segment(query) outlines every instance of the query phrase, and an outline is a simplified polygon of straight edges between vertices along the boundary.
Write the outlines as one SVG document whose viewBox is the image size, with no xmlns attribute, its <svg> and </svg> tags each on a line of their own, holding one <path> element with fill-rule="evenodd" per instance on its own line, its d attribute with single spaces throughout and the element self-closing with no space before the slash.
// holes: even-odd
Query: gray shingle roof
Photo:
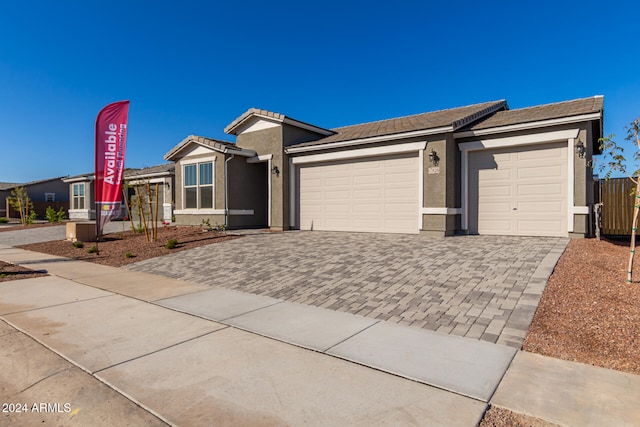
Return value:
<svg viewBox="0 0 640 427">
<path fill-rule="evenodd" d="M 603 112 L 603 96 L 596 96 L 587 98 L 573 100 L 518 109 L 499 111 L 492 115 L 471 125 L 464 128 L 463 130 L 477 130 L 532 122 L 567 117 L 582 115 L 592 113 Z"/>
<path fill-rule="evenodd" d="M 68 177 L 66 176 L 61 176 L 63 177 L 59 177 L 37 180 L 32 181 L 25 183 L 0 183 L 0 190 L 10 190 L 16 187 L 21 186 L 27 187 L 27 186 L 44 183 L 58 180 L 62 180 Z"/>
<path fill-rule="evenodd" d="M 338 142 L 417 131 L 449 127 L 453 130 L 475 121 L 494 111 L 507 108 L 506 101 L 500 100 L 449 109 L 436 111 L 401 117 L 331 129 L 335 134 L 315 141 L 298 144 L 291 147 L 300 147 Z"/>
<path fill-rule="evenodd" d="M 163 173 L 170 174 L 174 172 L 175 168 L 175 163 L 165 163 L 167 164 L 158 165 L 144 168 L 140 169 L 135 169 L 127 170 L 123 173 L 125 178 L 131 178 L 143 176 L 163 174 Z"/>
<path fill-rule="evenodd" d="M 14 188 L 18 186 L 25 185 L 21 183 L 16 183 L 0 182 L 0 190 L 9 190 Z"/>
</svg>

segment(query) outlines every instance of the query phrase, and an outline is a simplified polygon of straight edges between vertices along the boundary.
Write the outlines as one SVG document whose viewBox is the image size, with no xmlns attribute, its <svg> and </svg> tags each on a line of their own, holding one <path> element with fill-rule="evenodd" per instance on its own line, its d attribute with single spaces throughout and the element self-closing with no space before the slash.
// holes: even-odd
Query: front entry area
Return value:
<svg viewBox="0 0 640 427">
<path fill-rule="evenodd" d="M 567 142 L 540 145 L 476 151 L 469 152 L 469 233 L 474 234 L 535 236 L 552 236 L 567 237 L 567 208 L 568 182 L 567 161 Z"/>
<path fill-rule="evenodd" d="M 418 234 L 419 230 L 418 200 L 419 176 L 418 155 L 417 153 L 344 160 L 303 165 L 298 169 L 300 230 L 310 230 L 404 233 Z"/>
</svg>

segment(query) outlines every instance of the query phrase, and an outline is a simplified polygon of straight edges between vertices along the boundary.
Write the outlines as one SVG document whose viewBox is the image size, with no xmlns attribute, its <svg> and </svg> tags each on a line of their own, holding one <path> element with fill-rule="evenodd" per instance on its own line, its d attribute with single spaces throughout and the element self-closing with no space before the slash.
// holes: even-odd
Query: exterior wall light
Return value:
<svg viewBox="0 0 640 427">
<path fill-rule="evenodd" d="M 432 149 L 428 156 L 430 162 L 434 164 L 434 166 L 437 166 L 439 162 L 440 159 L 439 158 L 436 151 Z"/>
<path fill-rule="evenodd" d="M 280 171 L 279 170 L 278 166 L 273 166 L 273 169 L 272 167 L 271 173 L 277 176 L 279 176 Z"/>
<path fill-rule="evenodd" d="M 580 140 L 576 146 L 576 153 L 578 154 L 579 158 L 585 158 L 586 148 L 583 142 L 581 141 Z"/>
</svg>

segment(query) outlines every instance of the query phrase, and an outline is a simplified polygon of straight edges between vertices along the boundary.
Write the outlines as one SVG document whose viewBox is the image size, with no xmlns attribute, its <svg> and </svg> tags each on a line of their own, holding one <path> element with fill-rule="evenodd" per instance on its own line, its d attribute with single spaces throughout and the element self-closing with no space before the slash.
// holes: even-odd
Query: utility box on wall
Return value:
<svg viewBox="0 0 640 427">
<path fill-rule="evenodd" d="M 66 225 L 66 240 L 74 241 L 80 241 L 87 242 L 96 240 L 96 226 L 95 222 L 68 222 Z"/>
</svg>

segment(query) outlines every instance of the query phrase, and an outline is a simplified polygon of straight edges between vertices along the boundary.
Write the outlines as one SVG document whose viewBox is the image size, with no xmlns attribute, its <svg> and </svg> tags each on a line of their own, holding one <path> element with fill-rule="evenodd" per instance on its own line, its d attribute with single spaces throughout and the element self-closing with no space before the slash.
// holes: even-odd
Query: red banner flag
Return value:
<svg viewBox="0 0 640 427">
<path fill-rule="evenodd" d="M 95 185 L 96 232 L 99 237 L 104 226 L 111 219 L 120 215 L 120 210 L 122 197 L 121 190 L 124 167 L 128 118 L 129 101 L 121 101 L 110 104 L 102 109 L 96 118 L 95 135 Z"/>
</svg>

